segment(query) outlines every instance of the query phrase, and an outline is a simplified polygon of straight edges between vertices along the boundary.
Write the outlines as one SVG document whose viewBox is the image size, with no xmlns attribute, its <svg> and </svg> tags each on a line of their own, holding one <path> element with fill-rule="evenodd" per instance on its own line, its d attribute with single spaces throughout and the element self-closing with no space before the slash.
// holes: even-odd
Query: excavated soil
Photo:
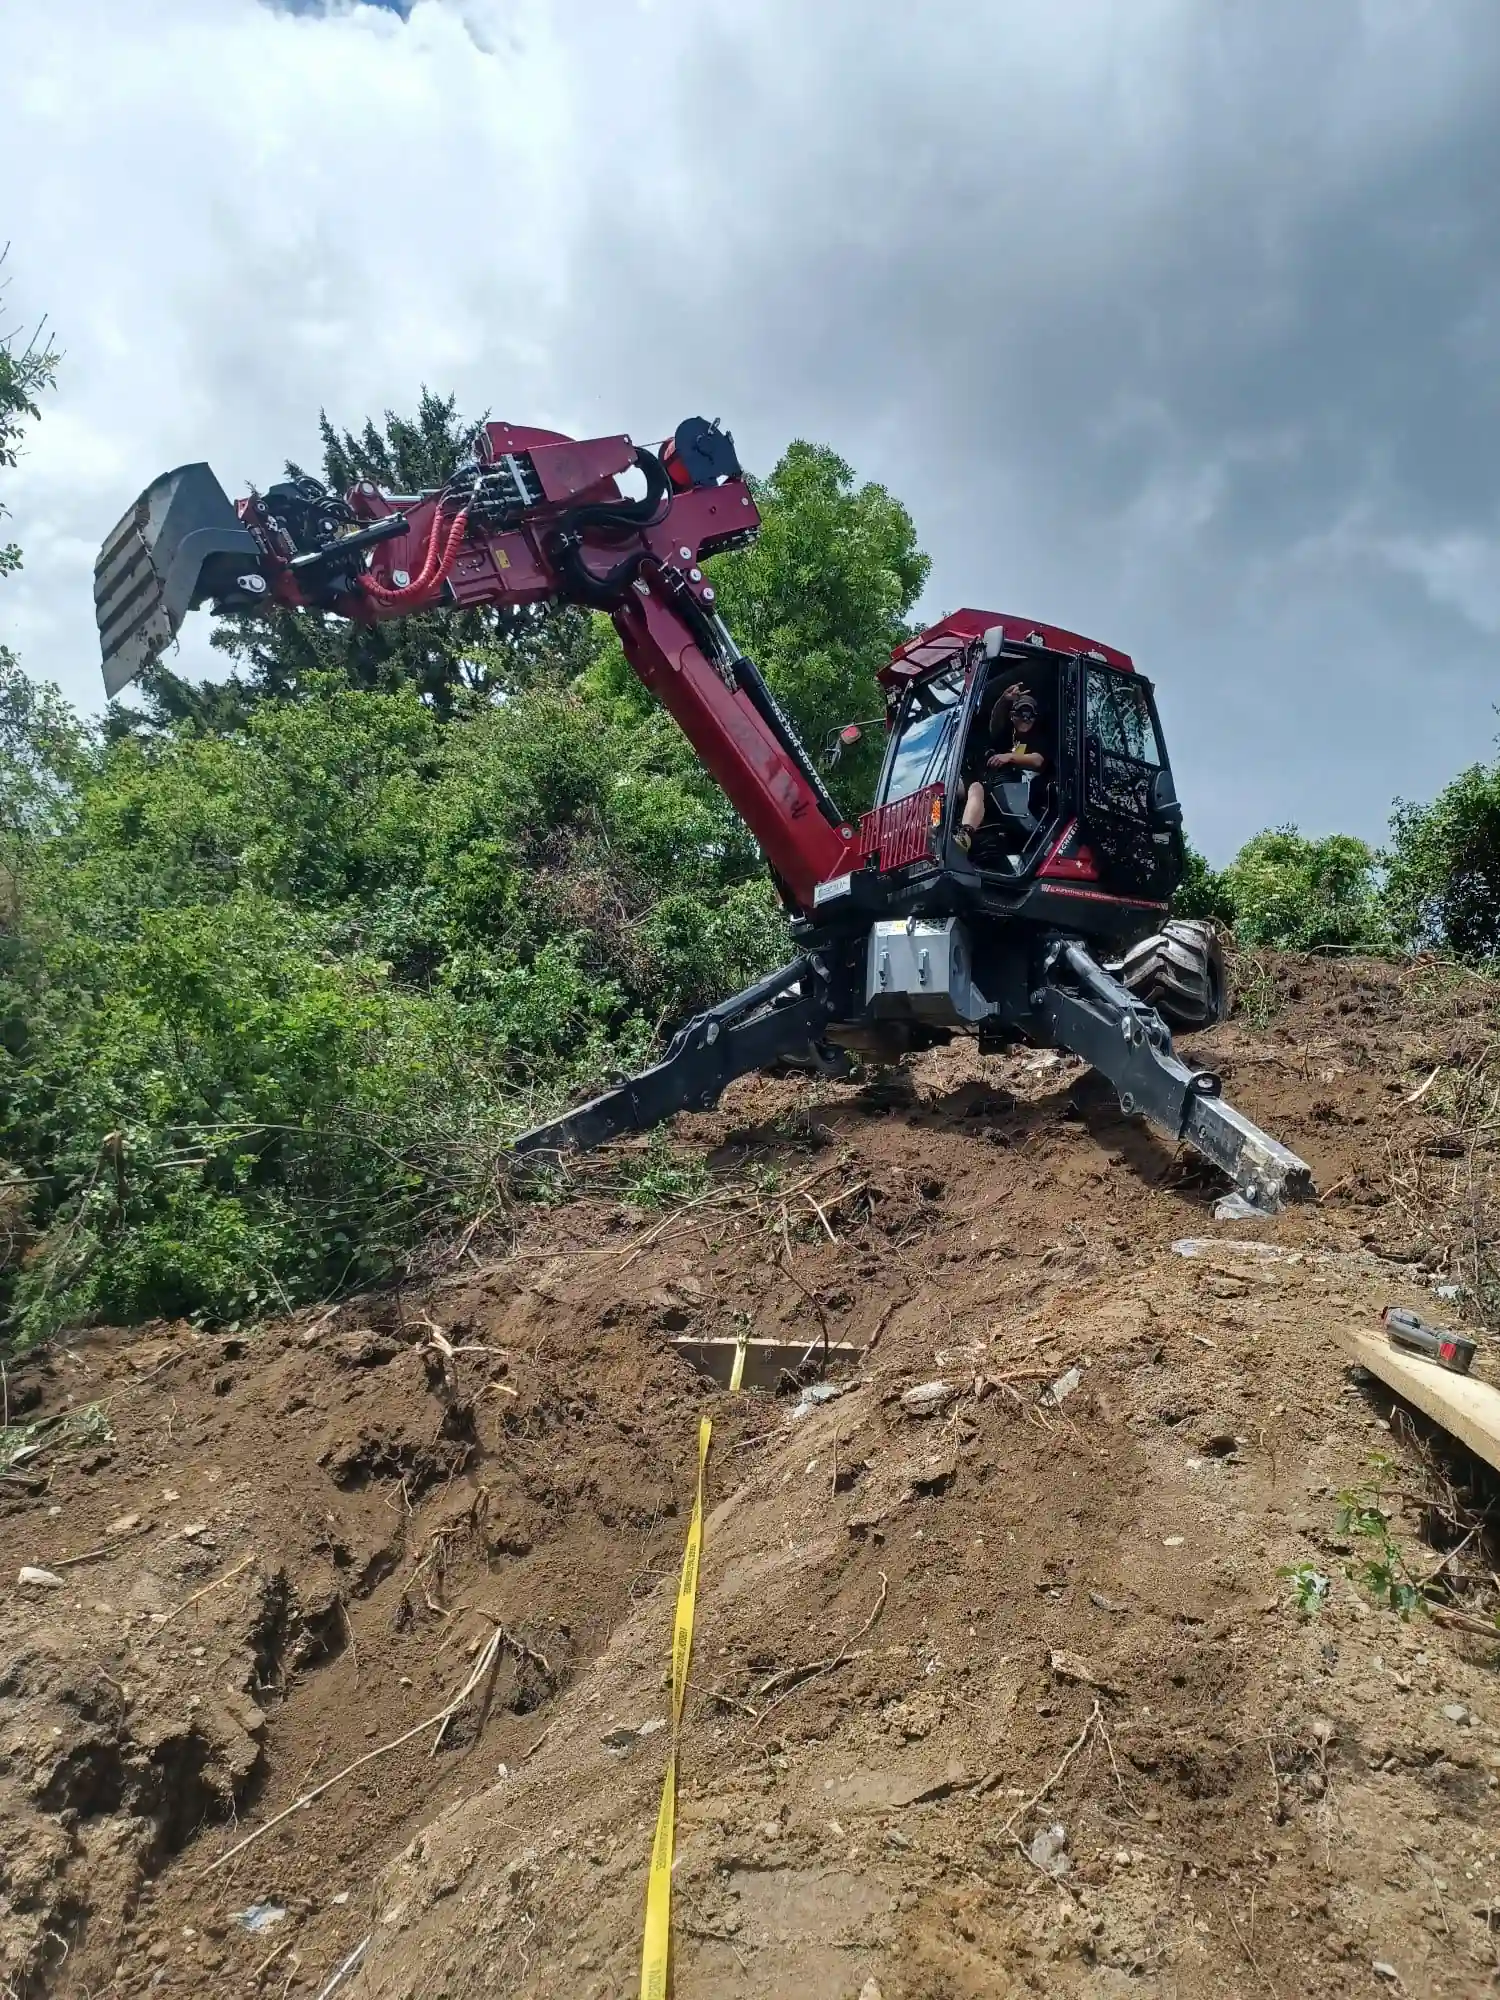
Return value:
<svg viewBox="0 0 1500 2000">
<path fill-rule="evenodd" d="M 38 1426 L 0 1485 L 0 1568 L 9 1596 L 0 1696 L 0 1971 L 18 1995 L 619 1996 L 637 1992 L 646 1867 L 667 1751 L 669 1637 L 702 1412 L 714 1418 L 696 1641 L 681 1747 L 674 1931 L 676 1995 L 962 2000 L 993 1995 L 1465 1995 L 1493 1991 L 1500 1966 L 1500 1642 L 1390 1607 L 1391 1580 L 1445 1576 L 1458 1612 L 1481 1626 L 1500 1606 L 1475 1466 L 1349 1366 L 1338 1339 L 1394 1301 L 1483 1320 L 1491 1117 L 1474 1107 L 1500 1035 L 1486 989 L 1431 971 L 1287 961 L 1248 969 L 1247 1011 L 1197 1044 L 1240 1106 L 1309 1158 L 1325 1198 L 1268 1222 L 1215 1222 L 1213 1177 L 1165 1150 L 1072 1061 L 951 1049 L 862 1083 L 751 1079 L 673 1136 L 711 1170 L 694 1202 L 647 1210 L 620 1198 L 642 1157 L 622 1147 L 566 1203 L 522 1212 L 512 1242 L 427 1284 L 233 1336 L 174 1326 L 89 1334 L 8 1376 L 8 1421 Z M 809 1351 L 802 1377 L 837 1389 L 729 1392 L 696 1374 L 671 1341 L 748 1332 Z M 1339 1513 L 1350 1489 L 1389 1515 L 1392 1552 Z"/>
</svg>

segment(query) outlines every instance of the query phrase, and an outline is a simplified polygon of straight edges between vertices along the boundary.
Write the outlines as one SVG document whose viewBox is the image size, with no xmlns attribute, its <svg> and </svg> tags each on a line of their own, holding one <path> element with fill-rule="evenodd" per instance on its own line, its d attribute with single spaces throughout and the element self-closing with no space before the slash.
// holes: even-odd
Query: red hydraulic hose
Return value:
<svg viewBox="0 0 1500 2000">
<path fill-rule="evenodd" d="M 358 578 L 362 590 L 382 605 L 395 609 L 409 609 L 428 596 L 444 581 L 452 566 L 466 531 L 468 509 L 464 508 L 454 518 L 439 556 L 438 545 L 442 522 L 441 511 L 435 511 L 421 570 L 404 587 L 392 588 L 381 584 L 368 572 Z"/>
</svg>

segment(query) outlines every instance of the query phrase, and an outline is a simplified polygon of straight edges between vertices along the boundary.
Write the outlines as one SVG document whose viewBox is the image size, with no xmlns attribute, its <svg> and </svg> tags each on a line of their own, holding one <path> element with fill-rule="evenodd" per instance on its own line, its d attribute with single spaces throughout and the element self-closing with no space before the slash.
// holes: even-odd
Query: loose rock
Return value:
<svg viewBox="0 0 1500 2000">
<path fill-rule="evenodd" d="M 925 1417 L 938 1413 L 954 1400 L 958 1393 L 956 1387 L 941 1379 L 914 1386 L 901 1395 L 902 1408 L 910 1415 Z"/>
<path fill-rule="evenodd" d="M 1067 1836 L 1064 1826 L 1058 1822 L 1035 1834 L 1028 1851 L 1032 1864 L 1056 1880 L 1071 1873 L 1071 1862 L 1066 1852 Z"/>
</svg>

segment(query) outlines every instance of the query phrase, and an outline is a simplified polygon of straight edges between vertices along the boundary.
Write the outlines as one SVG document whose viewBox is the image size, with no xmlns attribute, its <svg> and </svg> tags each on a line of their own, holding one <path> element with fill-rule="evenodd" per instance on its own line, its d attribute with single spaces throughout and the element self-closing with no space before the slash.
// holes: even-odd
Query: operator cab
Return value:
<svg viewBox="0 0 1500 2000">
<path fill-rule="evenodd" d="M 1183 862 L 1181 819 L 1149 683 L 1125 655 L 1060 630 L 965 610 L 945 620 L 899 650 L 882 677 L 889 704 L 889 743 L 875 803 L 878 818 L 923 817 L 936 835 L 927 851 L 958 884 L 1003 895 L 1031 885 L 1070 900 L 1079 916 L 1078 899 L 1164 905 L 1180 879 Z M 976 783 L 983 788 L 984 814 L 965 847 L 960 830 L 966 801 Z M 990 764 L 991 757 L 1021 750 L 1040 754 L 1041 769 Z M 1035 720 L 1018 732 L 1011 718 L 1029 696 Z"/>
</svg>

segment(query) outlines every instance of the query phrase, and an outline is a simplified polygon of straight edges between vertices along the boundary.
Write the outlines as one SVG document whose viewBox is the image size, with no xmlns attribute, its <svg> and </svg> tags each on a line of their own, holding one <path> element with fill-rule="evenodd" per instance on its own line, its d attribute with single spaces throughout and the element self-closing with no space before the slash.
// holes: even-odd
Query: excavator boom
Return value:
<svg viewBox="0 0 1500 2000">
<path fill-rule="evenodd" d="M 210 600 L 223 611 L 323 611 L 368 624 L 437 608 L 520 607 L 562 600 L 608 612 L 635 672 L 672 715 L 759 842 L 791 908 L 812 911 L 816 886 L 846 867 L 855 831 L 835 805 L 758 669 L 735 645 L 718 613 L 704 559 L 752 540 L 760 519 L 727 432 L 695 417 L 655 452 L 622 435 L 578 442 L 544 430 L 490 422 L 476 435 L 474 460 L 437 492 L 395 497 L 364 481 L 336 497 L 311 480 L 290 480 L 232 505 L 207 465 L 186 465 L 152 483 L 106 539 L 94 573 L 106 692 L 116 695 L 171 643 L 189 610 Z M 644 475 L 645 495 L 627 499 L 618 481 L 633 472 Z"/>
</svg>

